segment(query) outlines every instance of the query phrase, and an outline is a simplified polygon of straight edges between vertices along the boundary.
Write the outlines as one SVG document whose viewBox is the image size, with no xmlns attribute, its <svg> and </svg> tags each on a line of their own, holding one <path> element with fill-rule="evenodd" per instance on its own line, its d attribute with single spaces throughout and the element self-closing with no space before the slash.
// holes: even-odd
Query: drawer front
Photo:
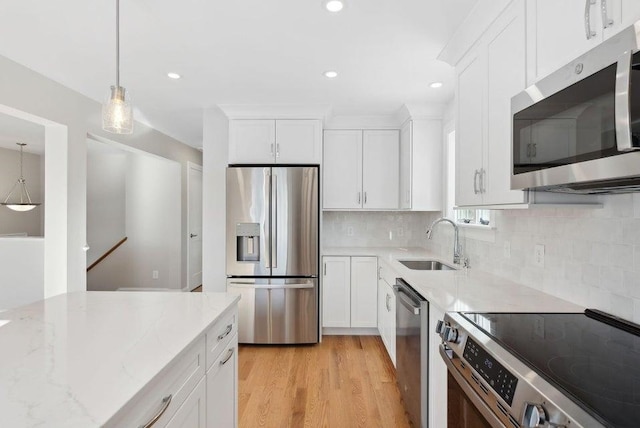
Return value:
<svg viewBox="0 0 640 428">
<path fill-rule="evenodd" d="M 215 324 L 206 334 L 207 357 L 207 371 L 219 357 L 232 338 L 237 334 L 237 311 L 234 311 Z"/>
<path fill-rule="evenodd" d="M 238 351 L 237 336 L 234 336 L 224 349 L 220 356 L 207 373 L 207 417 L 208 427 L 213 428 L 232 428 L 237 427 L 238 401 Z"/>
<path fill-rule="evenodd" d="M 154 428 L 165 426 L 205 375 L 205 338 L 203 337 L 188 349 L 186 353 L 170 364 L 168 368 L 159 374 L 129 403 L 105 426 L 109 427 L 139 427 L 144 426 L 155 419 Z"/>
</svg>

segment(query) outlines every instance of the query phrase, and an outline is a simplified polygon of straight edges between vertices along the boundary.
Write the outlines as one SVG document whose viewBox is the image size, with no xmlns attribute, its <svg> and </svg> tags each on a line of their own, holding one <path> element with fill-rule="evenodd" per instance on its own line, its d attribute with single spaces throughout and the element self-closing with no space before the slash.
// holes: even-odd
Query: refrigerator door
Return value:
<svg viewBox="0 0 640 428">
<path fill-rule="evenodd" d="M 318 276 L 319 201 L 318 182 L 318 167 L 272 167 L 272 204 L 271 208 L 272 230 L 271 254 L 273 254 L 272 271 L 272 276 Z"/>
<path fill-rule="evenodd" d="M 314 278 L 296 278 L 268 279 L 230 278 L 227 283 L 227 292 L 242 296 L 239 302 L 238 339 L 240 343 L 273 344 L 318 343 L 318 280 Z"/>
<path fill-rule="evenodd" d="M 270 234 L 271 190 L 271 167 L 231 167 L 227 169 L 226 202 L 227 207 L 226 224 L 226 272 L 228 276 L 271 276 Z"/>
</svg>

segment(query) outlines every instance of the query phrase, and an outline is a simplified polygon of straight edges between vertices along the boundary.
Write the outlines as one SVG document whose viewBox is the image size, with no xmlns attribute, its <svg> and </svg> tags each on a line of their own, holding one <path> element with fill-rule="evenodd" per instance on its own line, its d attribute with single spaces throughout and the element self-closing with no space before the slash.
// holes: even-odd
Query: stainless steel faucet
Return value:
<svg viewBox="0 0 640 428">
<path fill-rule="evenodd" d="M 434 226 L 435 226 L 439 223 L 443 222 L 447 222 L 451 224 L 454 228 L 454 238 L 453 259 L 453 263 L 459 265 L 461 261 L 461 250 L 459 242 L 459 229 L 456 223 L 450 219 L 444 218 L 439 218 L 432 223 L 427 232 L 427 239 L 431 239 Z"/>
</svg>

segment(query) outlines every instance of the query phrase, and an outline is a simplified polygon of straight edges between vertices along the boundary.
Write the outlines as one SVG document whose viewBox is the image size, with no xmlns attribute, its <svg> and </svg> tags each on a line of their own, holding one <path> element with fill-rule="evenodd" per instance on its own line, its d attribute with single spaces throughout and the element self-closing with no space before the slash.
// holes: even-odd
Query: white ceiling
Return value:
<svg viewBox="0 0 640 428">
<path fill-rule="evenodd" d="M 43 126 L 7 115 L 0 113 L 0 148 L 15 150 L 20 150 L 16 143 L 20 142 L 28 144 L 24 148 L 25 152 L 37 154 L 44 154 L 45 148 L 45 130 Z"/>
<path fill-rule="evenodd" d="M 452 68 L 434 59 L 477 0 L 347 0 L 347 7 L 339 14 L 331 14 L 322 7 L 323 0 L 121 0 L 121 84 L 131 92 L 137 112 L 136 118 L 190 145 L 200 146 L 202 138 L 202 109 L 219 104 L 271 104 L 330 105 L 336 115 L 367 115 L 392 113 L 405 104 L 445 103 L 452 95 Z M 3 36 L 0 54 L 47 76 L 98 101 L 103 101 L 115 79 L 115 0 L 22 0 L 3 3 L 0 19 Z M 329 81 L 321 73 L 333 68 L 340 73 L 338 78 Z M 168 71 L 180 73 L 184 78 L 176 81 L 166 78 Z M 433 81 L 444 81 L 444 87 L 435 91 L 427 85 Z"/>
</svg>

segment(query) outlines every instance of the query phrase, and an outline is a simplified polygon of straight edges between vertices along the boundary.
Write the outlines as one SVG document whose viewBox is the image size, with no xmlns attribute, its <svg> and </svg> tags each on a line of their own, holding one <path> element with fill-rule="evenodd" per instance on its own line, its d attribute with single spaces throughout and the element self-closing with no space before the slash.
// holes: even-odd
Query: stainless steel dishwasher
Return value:
<svg viewBox="0 0 640 428">
<path fill-rule="evenodd" d="M 406 282 L 402 279 L 398 278 L 394 287 L 396 298 L 396 358 L 397 380 L 404 406 L 413 427 L 428 428 L 428 328 L 429 312 L 428 301 L 423 298 Z"/>
</svg>

